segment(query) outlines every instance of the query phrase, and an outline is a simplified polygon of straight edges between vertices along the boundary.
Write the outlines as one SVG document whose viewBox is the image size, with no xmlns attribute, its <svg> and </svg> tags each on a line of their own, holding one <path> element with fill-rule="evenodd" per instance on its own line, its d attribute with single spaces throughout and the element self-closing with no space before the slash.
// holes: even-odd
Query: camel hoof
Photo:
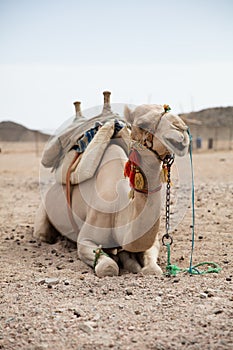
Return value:
<svg viewBox="0 0 233 350">
<path fill-rule="evenodd" d="M 156 264 L 152 264 L 154 265 L 149 265 L 142 268 L 141 271 L 144 275 L 154 275 L 161 276 L 163 272 L 162 273 L 162 269 Z"/>
<path fill-rule="evenodd" d="M 95 268 L 95 272 L 97 276 L 97 277 L 114 276 L 118 276 L 119 274 L 119 268 L 115 261 L 108 257 L 104 257 L 104 259 L 101 259 L 98 263 Z"/>
</svg>

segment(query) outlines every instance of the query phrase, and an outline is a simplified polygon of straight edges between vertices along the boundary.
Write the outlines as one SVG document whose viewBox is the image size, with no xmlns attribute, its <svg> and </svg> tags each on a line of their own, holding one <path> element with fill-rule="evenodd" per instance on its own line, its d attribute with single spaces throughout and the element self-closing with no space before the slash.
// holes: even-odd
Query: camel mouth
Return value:
<svg viewBox="0 0 233 350">
<path fill-rule="evenodd" d="M 155 135 L 164 146 L 171 152 L 177 155 L 182 157 L 187 153 L 189 145 L 189 141 L 188 128 L 186 124 L 184 123 L 182 119 L 177 116 L 170 113 L 166 113 L 161 119 L 159 123 L 155 132 Z"/>
<path fill-rule="evenodd" d="M 187 131 L 183 131 L 183 132 L 177 130 L 173 130 L 163 134 L 160 140 L 170 151 L 181 157 L 185 155 L 187 153 L 189 144 L 189 139 Z"/>
<path fill-rule="evenodd" d="M 184 144 L 176 141 L 176 140 L 168 138 L 166 141 L 167 147 L 173 152 L 177 155 L 180 156 L 184 156 L 186 154 L 187 150 L 187 144 Z"/>
</svg>

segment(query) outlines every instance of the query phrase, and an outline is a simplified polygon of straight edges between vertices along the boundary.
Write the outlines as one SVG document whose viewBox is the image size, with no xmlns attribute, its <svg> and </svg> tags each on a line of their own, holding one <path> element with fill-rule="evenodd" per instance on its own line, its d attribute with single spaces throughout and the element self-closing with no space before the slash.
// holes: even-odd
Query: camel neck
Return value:
<svg viewBox="0 0 233 350">
<path fill-rule="evenodd" d="M 143 176 L 145 179 L 145 186 L 146 190 L 142 190 L 134 189 L 139 193 L 151 195 L 161 190 L 162 187 L 160 177 L 161 167 L 161 163 L 151 152 L 147 151 L 142 155 L 141 156 L 140 170 L 143 172 Z"/>
</svg>

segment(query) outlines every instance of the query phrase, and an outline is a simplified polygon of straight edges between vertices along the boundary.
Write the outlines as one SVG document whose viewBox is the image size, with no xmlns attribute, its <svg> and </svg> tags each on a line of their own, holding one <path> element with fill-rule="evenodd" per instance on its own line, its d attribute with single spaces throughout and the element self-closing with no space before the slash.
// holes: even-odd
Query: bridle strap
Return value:
<svg viewBox="0 0 233 350">
<path fill-rule="evenodd" d="M 134 191 L 141 193 L 148 194 L 152 194 L 158 192 L 162 189 L 162 184 L 161 184 L 153 190 L 145 189 L 141 189 L 141 190 L 134 188 Z"/>
<path fill-rule="evenodd" d="M 155 154 L 159 161 L 160 160 L 162 162 L 164 162 L 164 160 L 166 157 L 165 155 L 165 158 L 162 158 L 157 151 L 152 149 L 153 148 L 148 148 L 148 150 Z"/>
</svg>

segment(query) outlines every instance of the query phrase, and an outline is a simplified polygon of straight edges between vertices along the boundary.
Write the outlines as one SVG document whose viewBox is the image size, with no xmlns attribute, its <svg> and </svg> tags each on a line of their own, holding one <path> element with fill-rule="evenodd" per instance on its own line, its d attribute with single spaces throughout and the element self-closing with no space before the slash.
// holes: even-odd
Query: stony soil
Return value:
<svg viewBox="0 0 233 350">
<path fill-rule="evenodd" d="M 34 216 L 40 200 L 38 170 L 40 157 L 31 145 L 3 144 L 0 156 L 1 171 L 0 180 L 1 191 L 0 254 L 1 285 L 0 296 L 0 349 L 14 350 L 21 349 L 29 350 L 110 349 L 188 349 L 213 349 L 220 350 L 233 348 L 233 277 L 232 260 L 233 252 L 232 233 L 233 181 L 232 177 L 233 163 L 233 152 L 224 152 L 194 155 L 196 186 L 195 194 L 196 220 L 196 235 L 194 257 L 194 263 L 206 261 L 214 261 L 222 267 L 222 272 L 190 277 L 189 273 L 181 273 L 174 277 L 160 277 L 129 274 L 123 271 L 119 277 L 96 278 L 91 269 L 77 259 L 75 245 L 61 238 L 53 245 L 38 242 L 32 237 Z M 171 253 L 172 263 L 184 268 L 188 267 L 191 244 L 191 208 L 187 209 L 186 215 L 174 234 L 174 242 Z M 166 265 L 166 249 L 161 247 L 160 265 L 165 271 Z"/>
</svg>

